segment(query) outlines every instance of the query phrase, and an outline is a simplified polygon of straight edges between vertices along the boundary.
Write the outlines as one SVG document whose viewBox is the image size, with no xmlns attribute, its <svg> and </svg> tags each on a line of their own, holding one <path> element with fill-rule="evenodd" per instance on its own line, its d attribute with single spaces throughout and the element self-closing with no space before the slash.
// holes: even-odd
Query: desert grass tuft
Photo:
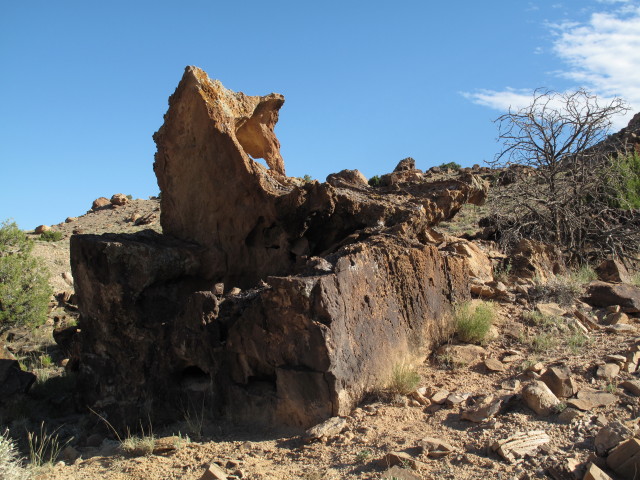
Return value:
<svg viewBox="0 0 640 480">
<path fill-rule="evenodd" d="M 488 302 L 480 302 L 474 303 L 466 302 L 456 306 L 454 314 L 454 318 L 457 336 L 461 341 L 469 343 L 480 343 L 484 342 L 490 330 L 494 320 L 494 309 L 492 304 Z"/>
</svg>

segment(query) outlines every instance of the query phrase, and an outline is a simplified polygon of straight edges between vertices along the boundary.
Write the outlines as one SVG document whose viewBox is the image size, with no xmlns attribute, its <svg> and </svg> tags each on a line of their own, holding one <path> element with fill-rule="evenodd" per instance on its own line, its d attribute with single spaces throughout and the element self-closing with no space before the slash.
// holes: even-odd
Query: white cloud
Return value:
<svg viewBox="0 0 640 480">
<path fill-rule="evenodd" d="M 557 74 L 571 80 L 575 83 L 574 89 L 582 86 L 604 98 L 620 97 L 630 104 L 631 110 L 626 116 L 616 119 L 614 127 L 619 128 L 625 125 L 634 113 L 640 111 L 640 82 L 637 78 L 640 67 L 640 7 L 627 0 L 600 0 L 600 3 L 625 4 L 612 13 L 593 13 L 587 22 L 581 23 L 571 22 L 553 26 L 557 33 L 553 48 L 554 53 L 566 63 L 567 68 Z M 503 90 L 481 90 L 463 95 L 475 103 L 500 110 L 518 105 L 524 98 L 531 99 L 531 92 L 519 89 L 507 88 Z"/>
<path fill-rule="evenodd" d="M 532 91 L 527 89 L 517 89 L 509 88 L 500 91 L 484 89 L 472 93 L 468 92 L 460 92 L 464 97 L 477 104 L 495 109 L 496 110 L 505 111 L 511 109 L 518 109 L 530 104 L 532 97 Z"/>
</svg>

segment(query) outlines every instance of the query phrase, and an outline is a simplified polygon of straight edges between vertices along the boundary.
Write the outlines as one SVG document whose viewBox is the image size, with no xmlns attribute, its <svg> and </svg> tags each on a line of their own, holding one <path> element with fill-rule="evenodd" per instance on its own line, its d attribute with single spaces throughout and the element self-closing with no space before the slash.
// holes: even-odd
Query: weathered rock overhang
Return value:
<svg viewBox="0 0 640 480">
<path fill-rule="evenodd" d="M 162 235 L 147 231 L 136 234 L 77 235 L 71 239 L 71 259 L 81 317 L 80 347 L 77 362 L 83 403 L 107 412 L 113 422 L 137 424 L 137 418 L 179 419 L 189 405 L 205 405 L 207 410 L 241 422 L 309 426 L 330 416 L 347 414 L 365 393 L 384 384 L 395 364 L 420 360 L 450 333 L 451 303 L 469 298 L 468 267 L 461 256 L 441 248 L 430 226 L 451 217 L 467 202 L 482 203 L 487 187 L 471 175 L 455 181 L 428 183 L 412 162 L 405 161 L 377 188 L 370 187 L 358 171 L 345 171 L 329 176 L 327 183 L 306 182 L 286 177 L 273 130 L 282 96 L 250 97 L 227 90 L 195 67 L 189 67 L 171 100 L 163 127 L 154 137 L 159 148 L 154 166 L 162 192 Z M 256 155 L 268 156 L 268 170 L 250 158 Z"/>
</svg>

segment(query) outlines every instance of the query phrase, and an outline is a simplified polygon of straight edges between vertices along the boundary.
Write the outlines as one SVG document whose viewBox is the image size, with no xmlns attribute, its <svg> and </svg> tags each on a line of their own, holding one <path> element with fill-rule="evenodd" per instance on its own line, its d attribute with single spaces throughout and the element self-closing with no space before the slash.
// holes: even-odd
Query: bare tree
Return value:
<svg viewBox="0 0 640 480">
<path fill-rule="evenodd" d="M 574 261 L 584 262 L 590 257 L 611 254 L 620 256 L 637 251 L 640 238 L 635 212 L 614 201 L 622 181 L 621 170 L 613 159 L 614 155 L 601 147 L 609 132 L 613 117 L 628 110 L 622 99 L 602 101 L 583 89 L 570 93 L 536 90 L 529 106 L 516 110 L 510 110 L 496 119 L 503 148 L 490 166 L 504 168 L 500 181 L 501 187 L 493 203 L 498 207 L 492 221 L 500 240 L 504 246 L 512 245 L 524 237 L 531 238 L 558 246 Z"/>
</svg>

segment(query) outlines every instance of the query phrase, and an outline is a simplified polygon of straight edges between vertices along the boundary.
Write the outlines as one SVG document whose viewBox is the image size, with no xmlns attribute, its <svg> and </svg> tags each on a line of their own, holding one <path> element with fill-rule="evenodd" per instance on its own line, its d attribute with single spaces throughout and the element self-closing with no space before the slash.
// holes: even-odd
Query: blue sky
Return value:
<svg viewBox="0 0 640 480">
<path fill-rule="evenodd" d="M 230 89 L 256 95 L 280 92 L 287 98 L 276 129 L 289 175 L 324 179 L 330 173 L 347 168 L 361 170 L 367 177 L 391 171 L 399 160 L 411 155 L 422 170 L 451 160 L 466 166 L 492 159 L 498 149 L 494 120 L 507 106 L 526 104 L 533 88 L 544 87 L 563 91 L 583 86 L 604 97 L 623 96 L 635 112 L 640 111 L 640 1 L 595 0 L 543 2 L 504 0 L 490 2 L 364 1 L 321 2 L 279 1 L 118 1 L 37 1 L 0 3 L 0 220 L 13 217 L 23 229 L 61 222 L 68 216 L 84 215 L 95 198 L 121 192 L 142 198 L 159 193 L 152 167 L 155 148 L 151 135 L 161 126 L 169 95 L 174 91 L 186 65 L 197 65 Z M 619 128 L 629 117 L 616 120 Z"/>
</svg>

